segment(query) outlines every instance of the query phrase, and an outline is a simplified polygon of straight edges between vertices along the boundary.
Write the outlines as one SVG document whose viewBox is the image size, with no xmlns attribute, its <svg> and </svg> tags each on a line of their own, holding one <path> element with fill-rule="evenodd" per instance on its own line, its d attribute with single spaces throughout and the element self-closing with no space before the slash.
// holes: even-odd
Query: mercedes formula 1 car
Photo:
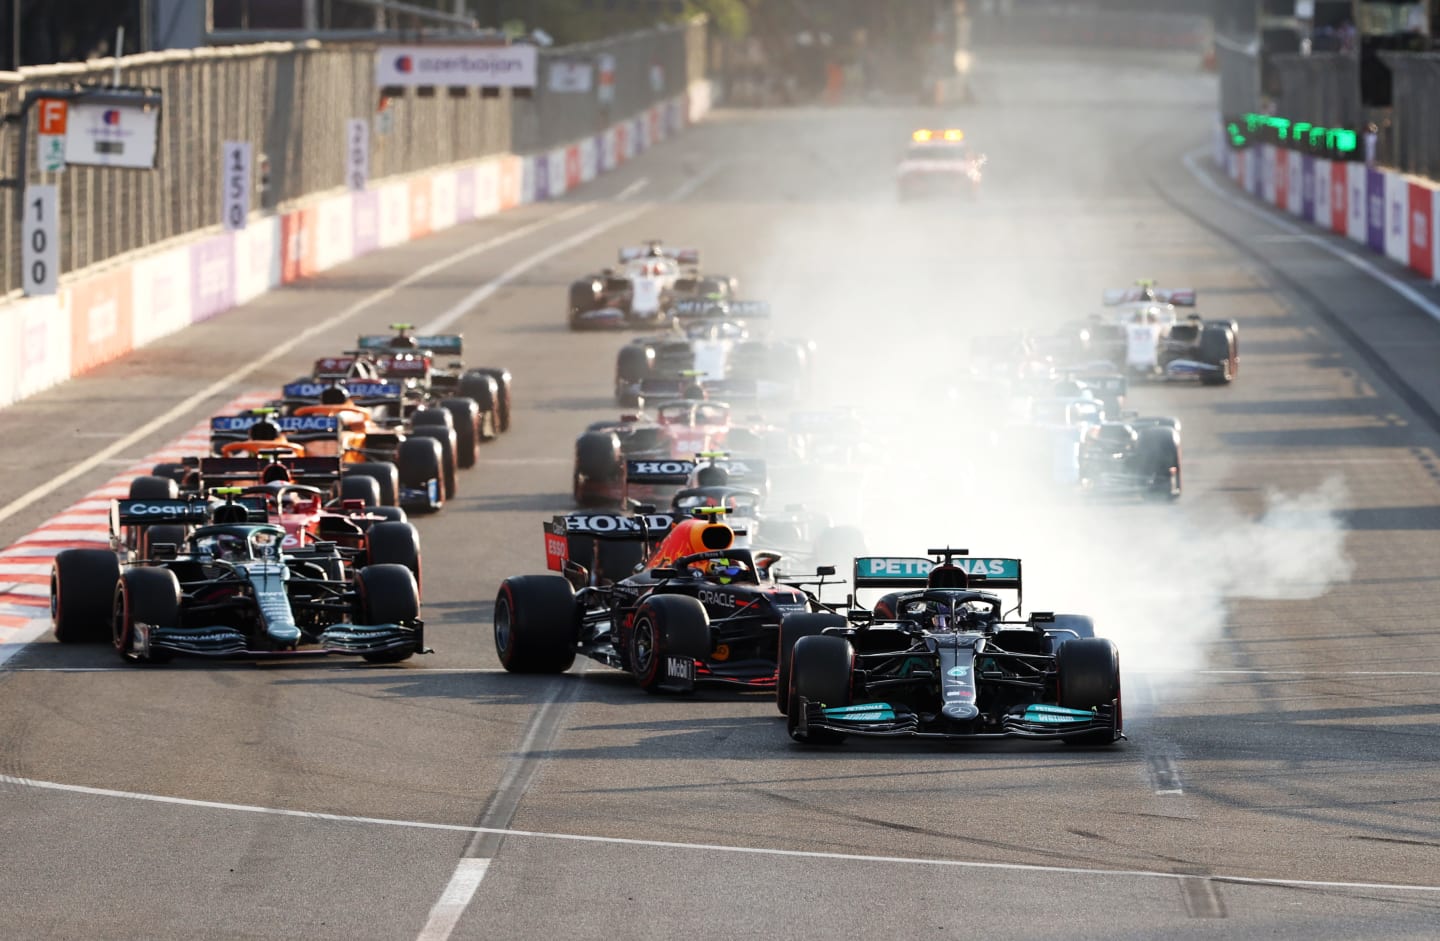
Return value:
<svg viewBox="0 0 1440 941">
<path fill-rule="evenodd" d="M 112 542 L 122 527 L 183 526 L 189 532 L 182 544 L 142 540 L 148 551 L 143 559 L 122 565 L 122 554 L 106 549 L 66 549 L 56 554 L 51 577 L 52 628 L 63 643 L 111 641 L 120 655 L 130 662 L 163 663 L 178 655 L 251 658 L 337 654 L 358 655 L 371 662 L 391 664 L 425 651 L 417 585 L 411 571 L 401 564 L 369 565 L 346 576 L 346 561 L 334 543 L 316 542 L 304 548 L 284 550 L 285 529 L 257 519 L 255 507 L 230 500 L 215 508 L 205 499 L 116 501 L 112 511 Z"/>
<path fill-rule="evenodd" d="M 735 547 L 736 532 L 710 514 L 687 520 L 654 513 L 633 516 L 581 515 L 557 517 L 544 528 L 547 566 L 560 574 L 515 576 L 503 581 L 495 603 L 494 631 L 497 654 L 504 667 L 511 672 L 556 673 L 569 669 L 577 653 L 631 674 L 645 691 L 687 692 L 703 683 L 767 689 L 774 687 L 780 622 L 786 615 L 813 610 L 818 603 L 799 583 L 778 583 L 770 572 L 779 554 Z"/>
<path fill-rule="evenodd" d="M 1021 588 L 1021 562 L 1017 559 L 967 557 L 962 550 L 928 550 L 938 558 L 858 558 L 853 565 L 855 590 L 888 589 L 871 611 L 852 610 L 848 617 L 832 613 L 790 615 L 782 625 L 777 700 L 793 740 L 811 744 L 838 744 L 850 735 L 958 740 L 1009 737 L 1054 739 L 1071 744 L 1108 745 L 1124 737 L 1118 651 L 1110 641 L 1095 637 L 1090 617 L 1035 612 L 1023 620 L 1008 619 L 1007 605 L 993 590 Z"/>
</svg>

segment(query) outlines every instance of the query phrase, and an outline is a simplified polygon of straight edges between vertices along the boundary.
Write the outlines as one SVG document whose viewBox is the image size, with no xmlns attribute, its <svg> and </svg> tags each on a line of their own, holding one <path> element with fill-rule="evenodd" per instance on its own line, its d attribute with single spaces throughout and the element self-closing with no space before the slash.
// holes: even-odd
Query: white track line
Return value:
<svg viewBox="0 0 1440 941">
<path fill-rule="evenodd" d="M 434 334 L 445 329 L 525 273 L 557 256 L 582 244 L 609 230 L 625 224 L 653 210 L 657 204 L 647 203 L 611 216 L 556 243 L 516 264 L 485 284 L 479 287 L 417 331 L 422 334 Z M 666 201 L 673 202 L 684 198 L 720 171 L 722 164 L 715 164 L 683 184 L 670 194 Z M 633 186 L 624 191 L 626 195 L 641 187 Z"/>
<path fill-rule="evenodd" d="M 190 413 L 206 400 L 220 394 L 293 350 L 316 335 L 331 329 L 390 298 L 407 287 L 465 260 L 558 224 L 599 207 L 601 202 L 580 203 L 574 207 L 471 246 L 419 268 L 329 317 L 293 334 L 273 347 L 264 355 L 234 370 L 197 392 L 178 402 L 170 409 L 48 481 L 39 485 L 0 508 L 0 522 L 13 516 L 62 487 L 116 457 L 164 426 Z"/>
<path fill-rule="evenodd" d="M 1440 321 L 1440 307 L 1405 281 L 1383 270 L 1367 258 L 1278 215 L 1279 210 L 1262 203 L 1256 203 L 1248 194 L 1243 198 L 1219 185 L 1208 172 L 1197 164 L 1196 157 L 1210 153 L 1206 147 L 1185 154 L 1182 160 L 1188 171 L 1205 188 L 1231 205 L 1288 233 L 1342 260 L 1364 274 L 1380 282 L 1423 311 L 1434 320 Z"/>
<path fill-rule="evenodd" d="M 447 941 L 482 881 L 490 863 L 490 859 L 474 858 L 462 858 L 445 889 L 431 911 L 424 927 L 417 937 L 417 941 Z"/>
<path fill-rule="evenodd" d="M 336 814 L 154 795 L 0 775 L 0 785 L 5 785 L 201 809 L 295 818 L 310 821 L 388 827 L 430 831 L 501 835 L 508 839 L 537 839 L 579 843 L 663 849 L 773 858 L 806 859 L 925 867 L 1178 881 L 1195 877 L 1189 874 L 1150 870 L 1105 869 L 915 857 L 884 856 L 641 839 L 487 827 Z M 1308 880 L 1211 874 L 1205 877 L 1213 881 L 1290 888 L 1308 888 L 1438 894 L 1440 885 Z"/>
</svg>

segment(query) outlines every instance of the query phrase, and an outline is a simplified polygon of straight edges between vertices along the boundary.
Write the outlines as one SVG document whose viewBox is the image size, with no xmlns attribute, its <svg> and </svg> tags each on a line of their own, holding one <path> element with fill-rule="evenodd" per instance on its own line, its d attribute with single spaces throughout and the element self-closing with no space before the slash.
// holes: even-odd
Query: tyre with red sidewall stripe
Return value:
<svg viewBox="0 0 1440 941">
<path fill-rule="evenodd" d="M 580 613 L 571 584 L 562 575 L 515 575 L 502 582 L 495 602 L 493 624 L 496 653 L 502 665 L 508 672 L 552 674 L 564 672 L 573 664 L 578 638 Z"/>
</svg>

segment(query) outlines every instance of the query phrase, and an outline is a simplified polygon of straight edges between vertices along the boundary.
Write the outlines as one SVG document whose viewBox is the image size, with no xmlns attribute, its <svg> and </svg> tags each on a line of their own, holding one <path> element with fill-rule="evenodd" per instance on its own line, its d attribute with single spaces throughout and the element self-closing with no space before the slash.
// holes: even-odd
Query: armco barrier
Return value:
<svg viewBox="0 0 1440 941">
<path fill-rule="evenodd" d="M 367 192 L 324 195 L 277 215 L 252 218 L 246 229 L 232 233 L 210 232 L 67 282 L 57 297 L 22 299 L 0 306 L 0 407 L 77 375 L 190 325 L 245 303 L 278 286 L 306 278 L 364 254 L 535 201 L 557 197 L 703 117 L 712 102 L 708 82 L 700 82 L 693 92 L 654 106 L 591 137 L 530 156 L 506 154 L 377 184 Z"/>
<path fill-rule="evenodd" d="M 1440 270 L 1440 184 L 1385 169 L 1370 168 L 1361 163 L 1338 161 L 1302 154 L 1269 144 L 1226 152 L 1222 166 L 1228 177 L 1240 188 L 1319 227 L 1348 238 L 1404 265 L 1433 281 Z"/>
</svg>

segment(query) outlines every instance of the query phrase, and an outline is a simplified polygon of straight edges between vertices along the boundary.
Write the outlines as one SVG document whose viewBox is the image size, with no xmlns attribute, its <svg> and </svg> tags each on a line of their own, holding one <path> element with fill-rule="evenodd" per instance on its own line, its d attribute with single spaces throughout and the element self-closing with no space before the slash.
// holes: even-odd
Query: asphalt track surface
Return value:
<svg viewBox="0 0 1440 941">
<path fill-rule="evenodd" d="M 1218 199 L 1181 162 L 1207 139 L 1214 84 L 1184 61 L 1156 57 L 1023 63 L 979 57 L 979 103 L 951 114 L 901 108 L 727 112 L 572 196 L 387 251 L 259 301 L 1 413 L 2 546 L 18 538 L 238 394 L 291 380 L 313 359 L 397 318 L 425 324 L 452 313 L 477 362 L 504 364 L 515 374 L 515 429 L 463 476 L 459 501 L 423 522 L 429 655 L 391 669 L 324 663 L 120 668 L 112 651 L 35 642 L 0 666 L 0 936 L 75 938 L 414 938 L 839 936 L 1434 938 L 1440 919 L 1440 775 L 1436 755 L 1440 644 L 1434 628 L 1440 497 L 1435 359 L 1440 323 L 1316 245 Z M 767 696 L 652 698 L 598 665 L 556 678 L 510 677 L 498 669 L 489 630 L 491 599 L 501 578 L 543 566 L 539 521 L 568 506 L 571 440 L 583 422 L 614 413 L 607 394 L 618 337 L 570 335 L 561 322 L 567 280 L 651 235 L 704 249 L 708 264 L 785 303 L 787 324 L 839 347 L 867 346 L 869 373 L 849 361 L 836 382 L 867 390 L 876 376 L 909 372 L 922 353 L 896 336 L 926 335 L 942 361 L 968 334 L 1039 311 L 1084 312 L 1099 287 L 1146 275 L 1201 289 L 1205 312 L 1242 321 L 1243 375 L 1231 389 L 1146 388 L 1144 408 L 1184 418 L 1187 497 L 1152 525 L 1200 528 L 1203 518 L 1262 514 L 1268 492 L 1323 492 L 1343 527 L 1344 571 L 1290 597 L 1230 598 L 1214 633 L 1184 635 L 1185 609 L 1146 626 L 1154 638 L 1188 637 L 1184 669 L 1126 669 L 1128 743 L 1097 751 L 1017 742 L 951 749 L 854 742 L 834 752 L 792 746 Z M 911 127 L 958 122 L 991 158 L 986 196 L 976 207 L 895 206 L 890 172 Z M 910 494 L 917 520 L 966 499 L 956 492 Z M 213 384 L 309 328 L 314 334 L 218 389 Z M 1245 558 L 1244 533 L 1217 550 Z M 1124 570 L 1094 575 L 1125 592 Z M 893 306 L 872 300 L 898 283 Z"/>
</svg>

